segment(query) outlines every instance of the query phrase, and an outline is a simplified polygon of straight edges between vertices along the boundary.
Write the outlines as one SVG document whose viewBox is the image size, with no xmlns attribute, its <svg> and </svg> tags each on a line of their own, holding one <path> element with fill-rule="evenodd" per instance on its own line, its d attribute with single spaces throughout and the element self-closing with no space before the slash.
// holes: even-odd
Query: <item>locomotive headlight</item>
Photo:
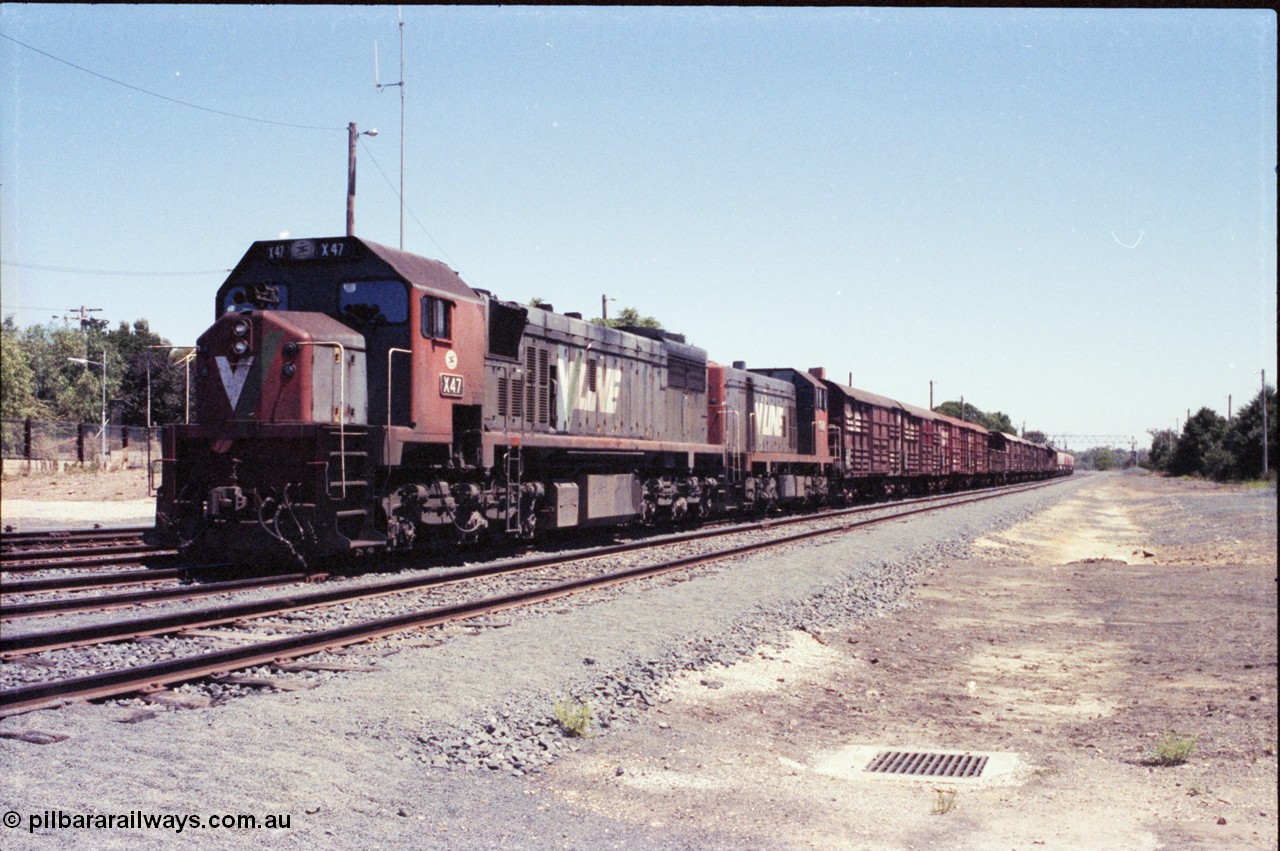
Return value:
<svg viewBox="0 0 1280 851">
<path fill-rule="evenodd" d="M 235 341 L 232 346 L 233 352 L 237 355 L 243 355 L 249 350 L 249 345 L 247 341 L 243 339 Z"/>
<path fill-rule="evenodd" d="M 298 354 L 300 348 L 297 342 L 290 341 L 290 342 L 285 343 L 281 350 L 286 357 L 292 357 Z"/>
<path fill-rule="evenodd" d="M 295 364 L 291 363 L 286 363 L 283 368 L 283 374 L 287 377 L 292 377 L 296 372 L 296 368 Z"/>
<path fill-rule="evenodd" d="M 249 333 L 249 323 L 243 320 L 240 320 L 235 323 L 232 329 L 233 336 L 244 338 Z"/>
</svg>

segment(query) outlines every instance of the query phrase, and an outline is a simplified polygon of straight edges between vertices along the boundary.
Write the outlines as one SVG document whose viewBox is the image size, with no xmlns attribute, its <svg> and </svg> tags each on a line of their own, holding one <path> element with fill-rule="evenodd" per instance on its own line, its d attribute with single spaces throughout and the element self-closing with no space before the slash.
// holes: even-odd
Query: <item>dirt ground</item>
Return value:
<svg viewBox="0 0 1280 851">
<path fill-rule="evenodd" d="M 625 842 L 627 824 L 656 829 L 704 826 L 727 847 L 868 848 L 1277 848 L 1276 494 L 1150 476 L 1096 474 L 1056 507 L 975 546 L 971 560 L 937 564 L 907 608 L 841 632 L 794 632 L 787 647 L 762 648 L 750 662 L 694 674 L 668 688 L 639 725 L 584 741 L 581 750 L 526 782 L 530 802 L 568 818 L 587 810 L 616 820 L 615 836 L 601 836 L 601 846 Z M 134 500 L 146 497 L 145 473 L 135 472 L 7 479 L 4 500 Z M 977 780 L 898 779 L 864 772 L 868 759 L 883 751 L 973 752 L 990 758 Z M 1184 765 L 1147 764 L 1160 735 L 1195 736 L 1196 748 Z"/>
<path fill-rule="evenodd" d="M 1276 501 L 1274 489 L 1246 498 L 1239 490 L 1139 475 L 1099 475 L 1060 505 L 978 546 L 974 560 L 937 565 L 913 607 L 840 633 L 794 633 L 788 647 L 762 650 L 749 663 L 687 676 L 639 728 L 595 740 L 540 778 L 536 793 L 564 804 L 655 827 L 701 823 L 748 847 L 1126 848 L 1277 847 Z M 952 781 L 895 779 L 863 772 L 868 759 L 881 750 L 970 752 L 991 755 L 981 779 Z M 1174 767 L 1148 764 L 1159 737 L 1168 732 L 1197 738 L 1190 760 Z M 1227 515 L 1205 510 L 1221 500 Z"/>
<path fill-rule="evenodd" d="M 58 474 L 46 473 L 6 476 L 2 482 L 4 500 L 92 501 L 119 501 L 144 499 L 148 497 L 146 470 L 141 469 L 108 472 L 107 473 L 68 471 Z"/>
</svg>

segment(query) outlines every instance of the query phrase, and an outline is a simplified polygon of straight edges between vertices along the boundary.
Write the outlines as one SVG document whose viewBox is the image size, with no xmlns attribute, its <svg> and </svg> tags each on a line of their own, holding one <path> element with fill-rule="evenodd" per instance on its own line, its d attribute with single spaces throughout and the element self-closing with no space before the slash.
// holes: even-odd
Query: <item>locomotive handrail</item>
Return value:
<svg viewBox="0 0 1280 851">
<path fill-rule="evenodd" d="M 340 391 L 340 404 L 338 420 L 339 428 L 339 444 L 341 487 L 342 499 L 347 497 L 346 487 L 347 483 L 345 465 L 346 454 L 345 447 L 345 420 L 347 416 L 347 406 L 345 392 L 345 383 L 346 361 L 345 346 L 341 343 L 334 341 L 309 341 L 297 343 L 301 346 L 328 346 L 336 348 L 338 356 Z"/>
<path fill-rule="evenodd" d="M 730 462 L 734 455 L 741 454 L 741 419 L 740 412 L 732 408 L 727 402 L 718 406 L 718 410 L 724 414 L 732 414 L 734 418 L 733 439 L 730 446 L 729 431 L 725 429 L 723 435 L 724 445 L 725 469 L 736 473 L 736 469 L 731 467 Z"/>
</svg>

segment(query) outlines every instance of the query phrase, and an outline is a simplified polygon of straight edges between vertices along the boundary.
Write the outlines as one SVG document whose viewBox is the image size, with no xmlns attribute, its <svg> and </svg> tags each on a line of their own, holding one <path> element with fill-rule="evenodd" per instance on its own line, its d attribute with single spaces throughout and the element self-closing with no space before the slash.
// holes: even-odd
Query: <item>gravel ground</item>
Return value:
<svg viewBox="0 0 1280 851">
<path fill-rule="evenodd" d="M 412 634 L 328 656 L 332 660 L 381 668 L 370 673 L 310 672 L 298 676 L 320 686 L 303 692 L 260 690 L 245 698 L 194 710 L 130 700 L 31 713 L 0 721 L 0 735 L 36 732 L 58 741 L 46 745 L 0 738 L 5 777 L 0 792 L 0 809 L 17 813 L 21 826 L 4 834 L 6 849 L 63 845 L 110 847 L 170 844 L 172 829 L 26 830 L 30 817 L 117 813 L 290 815 L 290 829 L 184 830 L 188 840 L 222 846 L 403 845 L 462 847 L 701 847 L 726 845 L 725 835 L 698 825 L 649 827 L 579 810 L 569 814 L 526 780 L 553 762 L 630 727 L 663 699 L 662 688 L 681 672 L 719 669 L 798 629 L 814 634 L 896 611 L 917 577 L 941 562 L 968 557 L 971 542 L 1023 520 L 1079 490 L 1087 478 L 1078 476 L 1051 489 L 952 510 L 765 555 L 741 558 L 725 568 L 702 568 L 685 581 L 650 580 L 586 602 L 547 604 L 539 616 L 493 617 L 486 625 Z M 565 699 L 589 701 L 598 737 L 585 741 L 566 736 L 554 718 L 553 705 Z M 213 697 L 246 693 L 248 687 L 236 686 Z"/>
<path fill-rule="evenodd" d="M 104 502 L 83 500 L 57 501 L 7 498 L 0 501 L 0 521 L 5 531 L 22 532 L 33 532 L 68 529 L 125 528 L 152 525 L 155 520 L 155 499 L 136 499 L 124 501 Z"/>
</svg>

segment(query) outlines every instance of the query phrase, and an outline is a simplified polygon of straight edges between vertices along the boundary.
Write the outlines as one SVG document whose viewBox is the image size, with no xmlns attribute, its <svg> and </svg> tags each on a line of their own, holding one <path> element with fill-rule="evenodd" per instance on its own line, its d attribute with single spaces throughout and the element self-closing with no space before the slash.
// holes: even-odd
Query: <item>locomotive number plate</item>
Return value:
<svg viewBox="0 0 1280 851">
<path fill-rule="evenodd" d="M 450 374 L 440 374 L 440 395 L 444 397 L 459 398 L 463 397 L 463 376 Z"/>
</svg>

